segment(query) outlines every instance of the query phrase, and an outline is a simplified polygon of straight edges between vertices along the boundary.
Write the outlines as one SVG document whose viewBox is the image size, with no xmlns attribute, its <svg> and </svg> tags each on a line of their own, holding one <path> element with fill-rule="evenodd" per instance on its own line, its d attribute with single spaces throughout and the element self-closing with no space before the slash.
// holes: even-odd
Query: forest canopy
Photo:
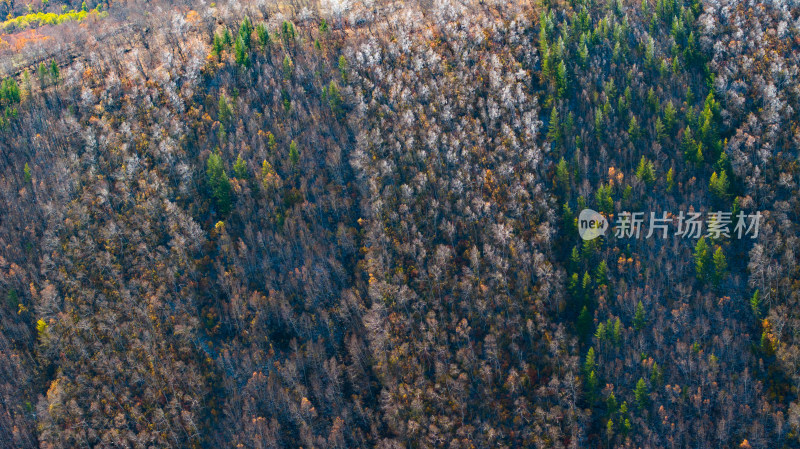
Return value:
<svg viewBox="0 0 800 449">
<path fill-rule="evenodd" d="M 800 115 L 800 8 L 792 3 L 724 0 L 646 0 L 330 2 L 85 2 L 51 0 L 0 4 L 0 223 L 0 447 L 486 448 L 800 448 L 800 276 L 798 254 Z M 661 222 L 669 232 L 614 233 L 621 217 Z M 583 239 L 581 216 L 609 224 L 609 231 Z M 691 216 L 706 219 L 697 235 L 684 226 Z M 737 231 L 736 216 L 759 221 Z"/>
</svg>

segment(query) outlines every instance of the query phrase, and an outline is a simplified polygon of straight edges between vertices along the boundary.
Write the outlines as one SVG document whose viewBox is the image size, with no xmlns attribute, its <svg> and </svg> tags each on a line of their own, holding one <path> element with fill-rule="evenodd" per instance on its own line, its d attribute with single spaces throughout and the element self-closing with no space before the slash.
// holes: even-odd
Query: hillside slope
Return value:
<svg viewBox="0 0 800 449">
<path fill-rule="evenodd" d="M 0 442 L 2 447 L 447 447 L 628 448 L 697 447 L 800 448 L 797 237 L 799 8 L 775 2 L 577 1 L 562 2 L 396 2 L 310 5 L 252 3 L 109 4 L 104 19 L 82 24 L 86 44 L 16 62 L 0 88 L 0 296 Z M 757 238 L 607 237 L 583 241 L 575 220 L 585 207 L 603 212 L 614 224 L 623 212 L 666 213 L 674 227 L 679 213 L 724 211 L 763 215 Z"/>
</svg>

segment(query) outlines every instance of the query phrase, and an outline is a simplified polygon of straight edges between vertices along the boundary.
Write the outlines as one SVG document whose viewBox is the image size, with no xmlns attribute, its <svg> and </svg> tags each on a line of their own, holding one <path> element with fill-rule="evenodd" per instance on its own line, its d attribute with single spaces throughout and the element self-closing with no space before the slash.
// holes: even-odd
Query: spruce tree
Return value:
<svg viewBox="0 0 800 449">
<path fill-rule="evenodd" d="M 649 399 L 648 394 L 648 388 L 646 382 L 643 378 L 640 378 L 635 387 L 634 394 L 635 400 L 639 408 L 644 408 L 647 406 Z"/>
<path fill-rule="evenodd" d="M 713 256 L 713 260 L 714 270 L 713 280 L 714 286 L 718 288 L 727 275 L 727 267 L 728 267 L 725 255 L 721 247 L 717 246 Z"/>
<path fill-rule="evenodd" d="M 255 30 L 259 46 L 262 50 L 266 50 L 271 44 L 271 41 L 269 33 L 264 24 L 257 25 Z"/>
<path fill-rule="evenodd" d="M 706 241 L 705 237 L 701 237 L 695 246 L 694 256 L 694 260 L 696 276 L 701 282 L 705 282 L 709 277 L 711 266 L 710 268 L 711 259 L 709 251 L 709 247 Z"/>
<path fill-rule="evenodd" d="M 726 171 L 722 170 L 718 175 L 716 171 L 712 175 L 709 184 L 709 188 L 711 192 L 717 199 L 721 200 L 725 200 L 728 196 L 729 182 Z"/>
<path fill-rule="evenodd" d="M 634 328 L 638 331 L 642 330 L 646 323 L 646 319 L 643 305 L 641 301 L 639 301 L 636 306 L 635 310 L 634 321 Z"/>
<path fill-rule="evenodd" d="M 239 34 L 239 38 L 241 38 L 243 45 L 244 43 L 245 48 L 249 50 L 251 46 L 251 38 L 253 30 L 252 24 L 249 18 L 245 17 L 240 25 Z"/>
<path fill-rule="evenodd" d="M 240 153 L 235 162 L 233 167 L 234 171 L 235 178 L 242 180 L 247 179 L 247 166 L 246 162 L 242 158 Z"/>
<path fill-rule="evenodd" d="M 23 179 L 25 184 L 30 184 L 32 181 L 32 173 L 29 165 L 27 162 L 24 164 L 23 173 Z"/>
<path fill-rule="evenodd" d="M 289 155 L 289 161 L 292 167 L 296 167 L 299 161 L 299 151 L 298 151 L 296 142 L 293 139 L 290 144 Z"/>
<path fill-rule="evenodd" d="M 220 215 L 224 216 L 230 212 L 232 191 L 229 179 L 224 169 L 223 162 L 219 154 L 213 153 L 208 157 L 206 173 L 208 185 L 214 205 Z"/>
<path fill-rule="evenodd" d="M 650 187 L 655 181 L 655 172 L 653 162 L 648 160 L 646 157 L 642 156 L 642 157 L 636 171 L 636 177 Z"/>
<path fill-rule="evenodd" d="M 249 47 L 244 40 L 241 35 L 237 37 L 234 47 L 235 60 L 237 64 L 244 67 L 248 67 L 250 64 Z"/>
</svg>

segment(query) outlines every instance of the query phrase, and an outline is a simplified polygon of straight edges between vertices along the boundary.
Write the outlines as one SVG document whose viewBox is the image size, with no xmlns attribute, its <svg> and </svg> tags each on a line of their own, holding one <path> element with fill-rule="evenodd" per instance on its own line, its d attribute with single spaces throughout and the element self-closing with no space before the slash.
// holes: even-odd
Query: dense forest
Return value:
<svg viewBox="0 0 800 449">
<path fill-rule="evenodd" d="M 0 448 L 178 447 L 299 448 L 800 448 L 800 46 L 800 3 L 776 0 L 536 0 L 515 2 L 462 0 L 274 2 L 4 0 L 0 10 Z M 628 237 L 611 232 L 590 241 L 579 236 L 579 212 L 596 209 L 613 225 L 628 212 L 652 213 L 672 224 L 670 235 Z M 674 232 L 686 213 L 709 214 L 731 212 L 731 232 L 691 238 Z M 760 217 L 760 226 L 743 237 L 733 231 L 737 214 Z"/>
</svg>

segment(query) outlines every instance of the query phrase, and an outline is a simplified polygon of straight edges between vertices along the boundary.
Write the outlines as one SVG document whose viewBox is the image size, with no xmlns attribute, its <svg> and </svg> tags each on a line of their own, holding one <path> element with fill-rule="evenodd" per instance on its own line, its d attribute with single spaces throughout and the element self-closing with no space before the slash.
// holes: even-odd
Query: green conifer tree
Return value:
<svg viewBox="0 0 800 449">
<path fill-rule="evenodd" d="M 235 178 L 242 180 L 247 179 L 247 166 L 246 162 L 242 158 L 240 153 L 235 162 L 233 167 L 234 171 Z"/>
<path fill-rule="evenodd" d="M 646 382 L 643 378 L 640 378 L 636 385 L 634 392 L 635 401 L 639 408 L 642 409 L 646 407 L 649 401 L 648 392 L 648 388 Z"/>
<path fill-rule="evenodd" d="M 224 169 L 223 163 L 220 155 L 215 152 L 208 157 L 206 173 L 208 186 L 216 209 L 220 215 L 225 216 L 230 212 L 231 206 L 231 199 L 232 191 L 229 179 Z"/>
</svg>

